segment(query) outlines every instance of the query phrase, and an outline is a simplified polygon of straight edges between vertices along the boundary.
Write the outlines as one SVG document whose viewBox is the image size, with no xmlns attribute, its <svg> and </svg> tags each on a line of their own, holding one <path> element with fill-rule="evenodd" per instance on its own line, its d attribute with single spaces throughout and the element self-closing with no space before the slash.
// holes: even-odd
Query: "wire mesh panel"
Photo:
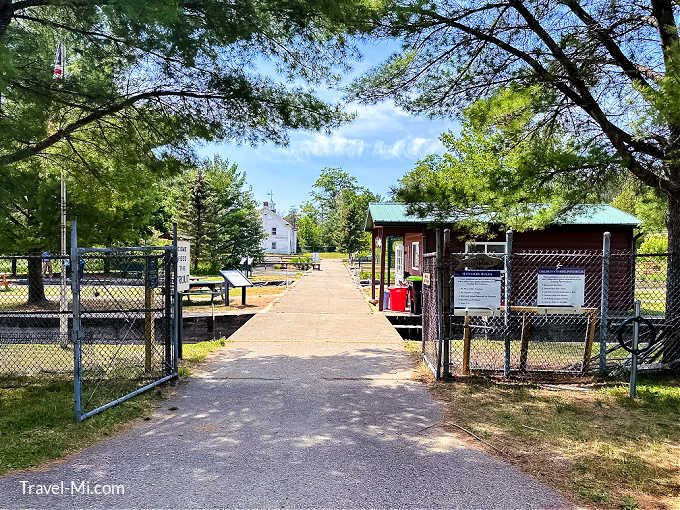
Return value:
<svg viewBox="0 0 680 510">
<path fill-rule="evenodd" d="M 174 340 L 174 263 L 172 247 L 146 249 L 79 249 L 78 290 L 79 296 L 78 327 L 79 331 L 81 403 L 84 416 L 153 383 L 177 374 Z"/>
<path fill-rule="evenodd" d="M 449 325 L 446 334 L 450 347 L 450 356 L 449 365 L 453 372 L 463 372 L 467 373 L 471 370 L 503 370 L 505 359 L 505 341 L 507 337 L 508 323 L 503 308 L 506 284 L 505 271 L 505 254 L 449 253 L 443 263 L 443 279 L 450 283 L 443 288 L 450 294 L 449 310 L 445 317 Z M 469 311 L 467 317 L 462 309 L 455 312 L 456 305 L 454 293 L 457 282 L 456 272 L 466 270 L 499 271 L 500 283 L 496 282 L 500 297 L 500 306 L 495 310 L 484 310 L 487 316 L 476 315 Z"/>
<path fill-rule="evenodd" d="M 500 307 L 496 313 L 482 314 L 470 313 L 468 317 L 451 315 L 447 334 L 450 344 L 450 363 L 452 368 L 466 373 L 472 370 L 509 370 L 517 372 L 535 372 L 539 371 L 581 373 L 598 366 L 603 267 L 603 253 L 598 251 L 538 251 L 515 253 L 509 256 L 502 254 L 479 255 L 468 253 L 448 254 L 445 268 L 455 288 L 455 271 L 462 269 L 483 269 L 500 271 Z M 632 257 L 630 253 L 614 253 L 608 261 L 609 265 L 607 298 L 612 315 L 607 320 L 615 330 L 615 317 L 625 318 L 632 308 L 634 299 Z M 577 306 L 550 306 L 540 302 L 539 284 L 542 274 L 551 273 L 580 275 L 583 295 Z M 624 351 L 617 349 L 616 338 L 610 331 L 607 337 L 606 347 L 613 360 Z M 451 307 L 456 305 L 451 296 Z"/>
<path fill-rule="evenodd" d="M 68 258 L 53 255 L 46 252 L 42 254 L 0 257 L 0 378 L 6 381 L 25 376 L 44 378 L 51 377 L 73 377 L 73 355 L 69 335 L 71 291 L 67 277 L 70 273 Z"/>
<path fill-rule="evenodd" d="M 680 277 L 673 274 L 672 266 L 673 254 L 636 254 L 633 258 L 634 289 L 635 299 L 640 301 L 641 307 L 641 315 L 650 322 L 655 329 L 657 344 L 638 358 L 641 363 L 672 363 L 677 364 L 680 357 Z M 641 327 L 640 332 L 640 341 L 643 346 L 650 340 L 652 333 L 650 327 Z M 628 341 L 631 331 L 629 327 L 623 333 L 624 341 Z M 624 364 L 628 364 L 629 358 Z"/>
<path fill-rule="evenodd" d="M 425 359 L 434 373 L 437 374 L 437 366 L 439 362 L 438 325 L 438 316 L 437 312 L 438 306 L 436 282 L 436 274 L 437 270 L 436 265 L 437 260 L 436 253 L 427 253 L 423 255 L 423 266 L 422 270 L 423 276 L 422 299 L 422 331 L 423 353 Z"/>
<path fill-rule="evenodd" d="M 517 356 L 512 363 L 513 369 L 524 371 L 542 371 L 581 372 L 588 368 L 595 346 L 595 339 L 598 331 L 602 288 L 602 253 L 597 251 L 579 251 L 537 252 L 512 254 L 512 278 L 511 305 L 512 327 L 510 332 Z M 540 307 L 538 283 L 540 270 L 570 270 L 583 278 L 582 308 L 578 306 L 570 310 L 567 305 L 563 313 L 559 313 L 561 307 Z M 617 275 L 609 280 L 609 306 L 619 310 L 632 306 L 631 268 L 629 259 L 622 258 L 610 261 L 610 274 Z"/>
</svg>

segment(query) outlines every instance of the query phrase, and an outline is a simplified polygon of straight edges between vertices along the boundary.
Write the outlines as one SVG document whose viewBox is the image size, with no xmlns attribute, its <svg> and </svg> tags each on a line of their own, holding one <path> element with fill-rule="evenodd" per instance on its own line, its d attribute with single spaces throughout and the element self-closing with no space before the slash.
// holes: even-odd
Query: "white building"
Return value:
<svg viewBox="0 0 680 510">
<path fill-rule="evenodd" d="M 260 210 L 264 231 L 267 236 L 262 243 L 263 253 L 270 254 L 292 254 L 296 253 L 297 247 L 297 231 L 293 226 L 280 216 L 276 212 L 273 202 L 264 202 L 262 209 Z"/>
</svg>

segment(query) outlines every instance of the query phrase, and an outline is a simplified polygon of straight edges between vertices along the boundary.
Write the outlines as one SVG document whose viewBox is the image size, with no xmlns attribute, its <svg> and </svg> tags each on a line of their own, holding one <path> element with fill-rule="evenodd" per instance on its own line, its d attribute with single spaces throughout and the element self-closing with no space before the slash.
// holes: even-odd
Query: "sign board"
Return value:
<svg viewBox="0 0 680 510">
<path fill-rule="evenodd" d="M 159 287 L 158 262 L 158 258 L 154 256 L 153 257 L 149 256 L 151 257 L 146 257 L 146 262 L 145 266 L 146 270 L 145 275 L 145 287 L 152 289 Z"/>
<path fill-rule="evenodd" d="M 429 286 L 430 284 L 431 286 L 431 279 L 429 271 L 422 274 L 423 280 L 423 285 Z"/>
<path fill-rule="evenodd" d="M 456 270 L 454 274 L 454 315 L 472 315 L 483 316 L 496 315 L 500 314 L 501 296 L 501 270 Z"/>
<path fill-rule="evenodd" d="M 242 257 L 240 260 L 240 261 L 239 265 L 244 266 L 242 265 L 252 266 L 254 259 L 251 257 Z"/>
<path fill-rule="evenodd" d="M 566 308 L 559 313 L 568 313 L 569 310 L 580 311 L 584 304 L 585 272 L 584 268 L 561 268 L 538 268 L 538 293 L 537 304 L 538 308 Z"/>
<path fill-rule="evenodd" d="M 190 242 L 181 240 L 177 242 L 177 270 L 178 292 L 184 292 L 189 290 L 190 260 Z"/>
<path fill-rule="evenodd" d="M 253 285 L 240 270 L 221 270 L 220 272 L 226 282 L 228 282 L 231 287 L 249 287 Z"/>
</svg>

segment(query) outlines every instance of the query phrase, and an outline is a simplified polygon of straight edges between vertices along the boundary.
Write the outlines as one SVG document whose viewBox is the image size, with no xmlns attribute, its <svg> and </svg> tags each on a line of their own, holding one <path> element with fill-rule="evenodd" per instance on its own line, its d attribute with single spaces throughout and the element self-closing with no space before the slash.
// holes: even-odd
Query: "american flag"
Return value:
<svg viewBox="0 0 680 510">
<path fill-rule="evenodd" d="M 53 78 L 64 78 L 64 56 L 61 42 L 59 42 L 57 48 L 54 65 Z"/>
</svg>

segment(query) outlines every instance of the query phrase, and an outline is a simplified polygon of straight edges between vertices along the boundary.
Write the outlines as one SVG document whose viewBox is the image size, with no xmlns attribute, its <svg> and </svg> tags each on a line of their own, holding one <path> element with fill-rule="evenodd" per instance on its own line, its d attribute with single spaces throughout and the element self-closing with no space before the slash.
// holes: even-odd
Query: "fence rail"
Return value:
<svg viewBox="0 0 680 510">
<path fill-rule="evenodd" d="M 601 251 L 532 251 L 481 255 L 470 253 L 425 254 L 423 258 L 423 274 L 430 283 L 423 286 L 423 355 L 437 378 L 449 372 L 467 374 L 473 371 L 502 371 L 506 374 L 541 372 L 584 374 L 599 371 L 603 374 L 614 372 L 630 364 L 629 354 L 618 343 L 617 333 L 622 322 L 632 315 L 635 301 L 641 301 L 642 315 L 656 324 L 661 342 L 642 357 L 641 362 L 658 364 L 671 359 L 669 352 L 680 341 L 672 338 L 680 329 L 680 317 L 666 313 L 667 303 L 680 289 L 668 290 L 668 254 L 644 254 L 611 250 L 606 236 Z M 499 274 L 501 303 L 496 313 L 455 310 L 454 291 L 458 276 L 456 272 L 465 269 L 496 270 Z M 570 309 L 542 306 L 538 301 L 539 271 L 551 268 L 571 268 L 584 274 L 583 307 Z M 438 312 L 438 285 L 442 288 L 443 311 Z M 650 330 L 641 332 L 641 342 L 646 345 L 650 340 Z M 632 334 L 632 328 L 621 332 L 625 339 Z M 441 333 L 437 327 L 439 314 L 443 324 Z"/>
</svg>

